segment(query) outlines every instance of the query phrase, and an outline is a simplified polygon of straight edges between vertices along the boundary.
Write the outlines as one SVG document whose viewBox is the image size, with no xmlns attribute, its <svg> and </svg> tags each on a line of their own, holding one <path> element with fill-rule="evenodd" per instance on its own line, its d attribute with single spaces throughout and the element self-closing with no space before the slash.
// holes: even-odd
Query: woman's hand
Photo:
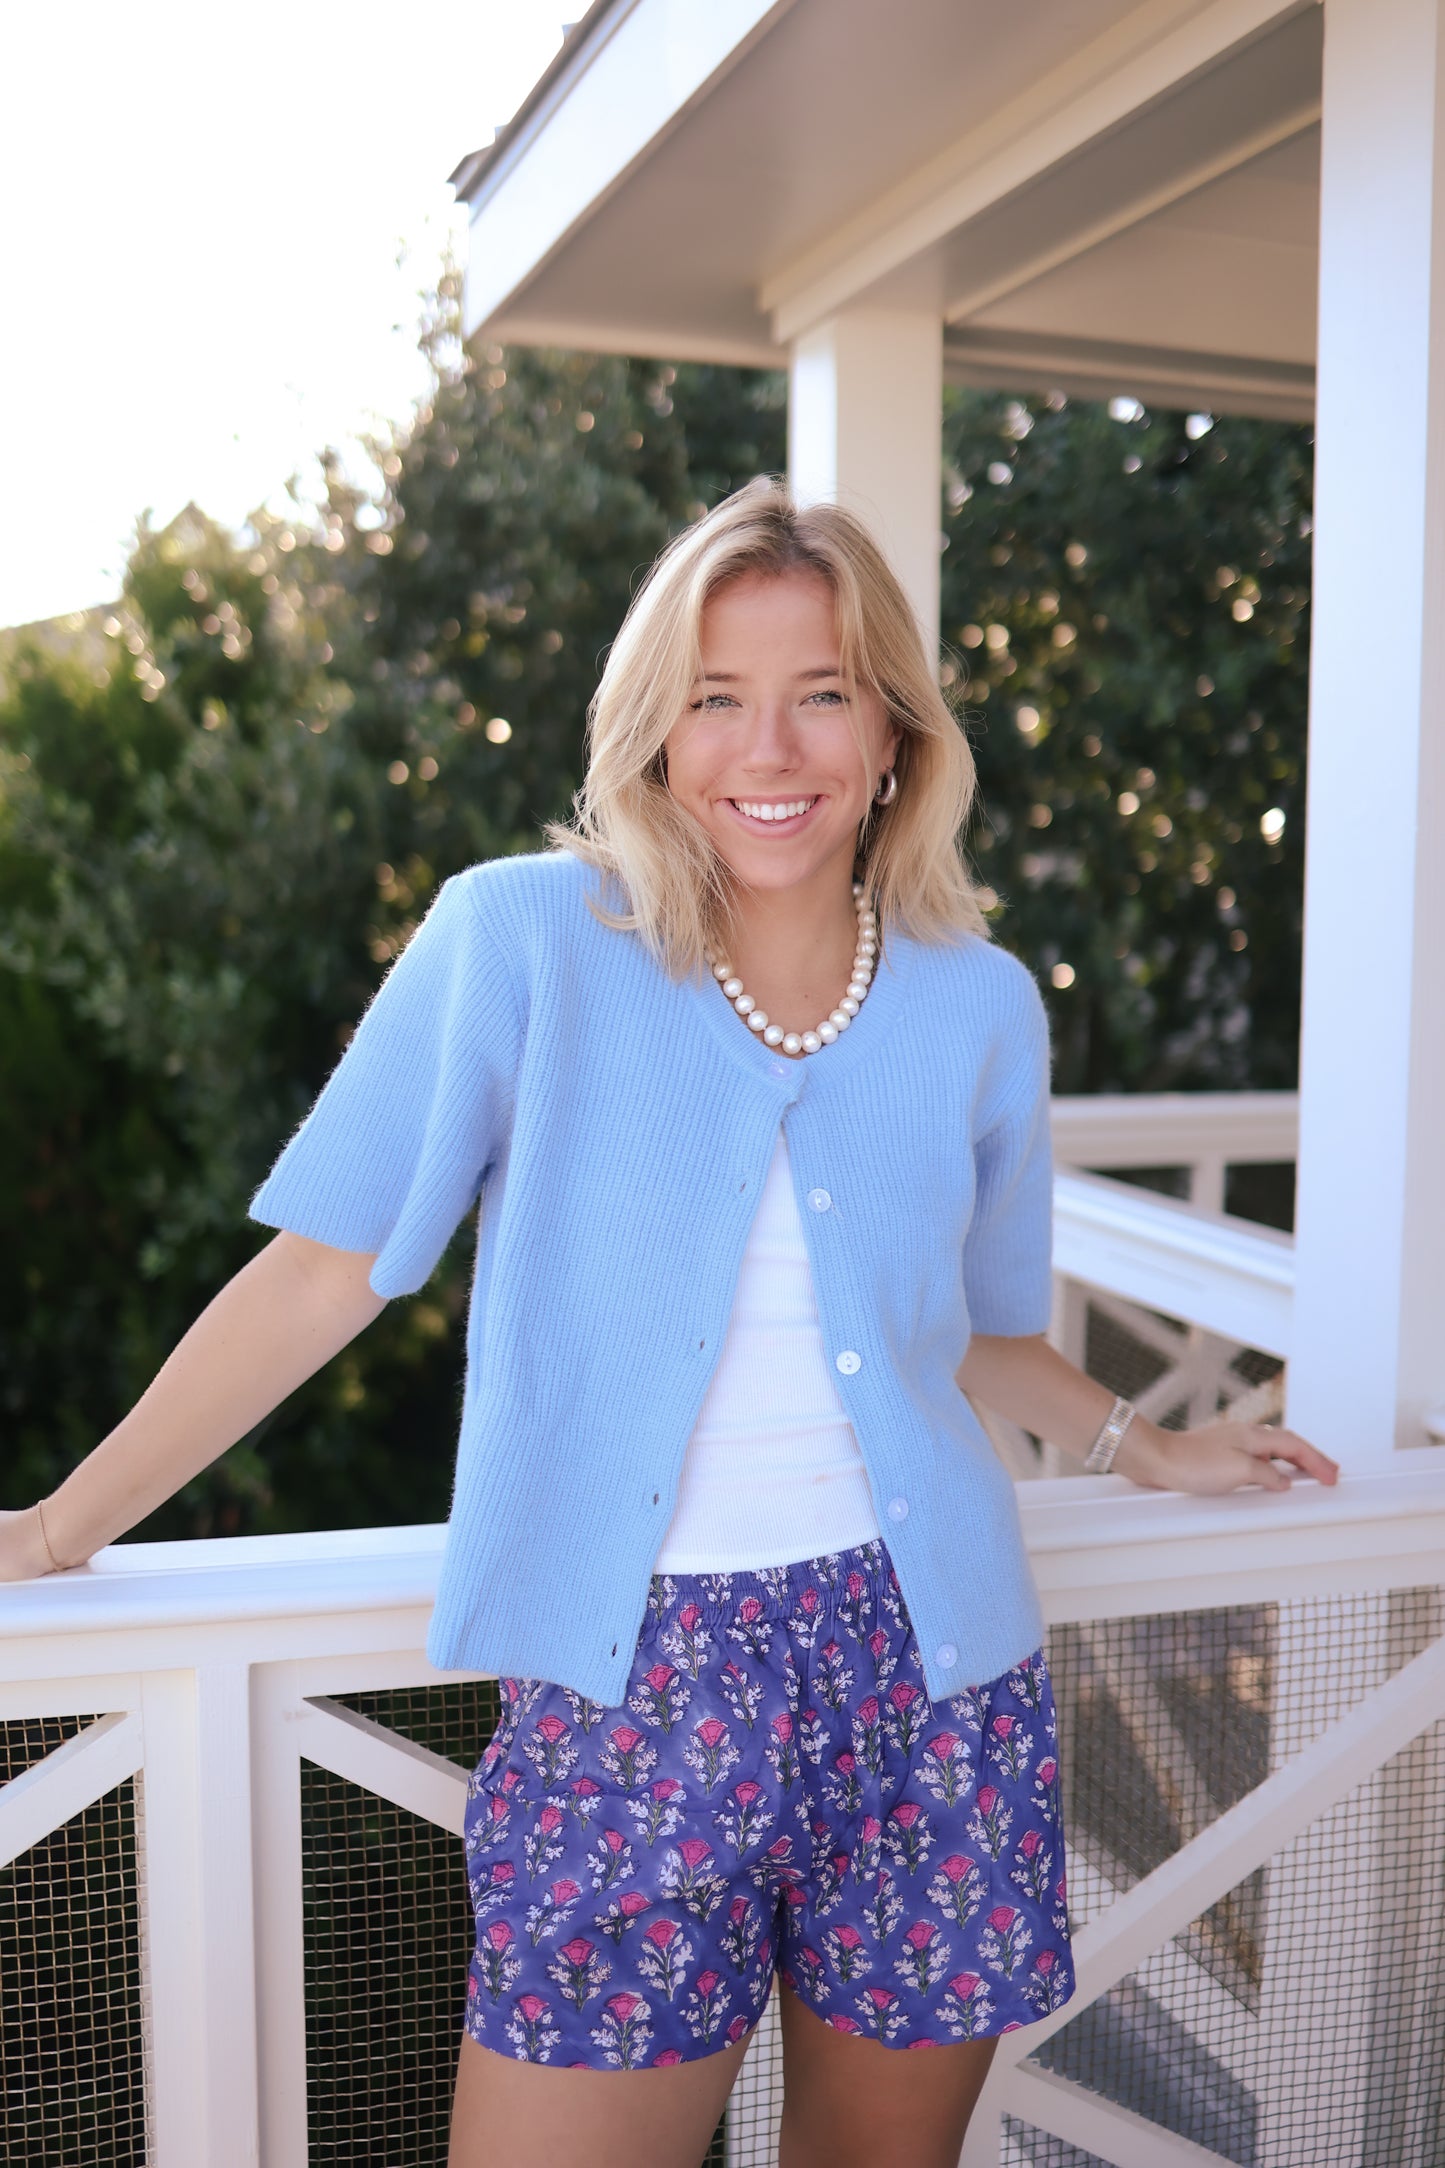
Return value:
<svg viewBox="0 0 1445 2168">
<path fill-rule="evenodd" d="M 1282 1492 L 1291 1486 L 1290 1467 L 1323 1484 L 1334 1485 L 1340 1472 L 1337 1464 L 1296 1434 L 1274 1426 L 1221 1421 L 1183 1432 L 1169 1431 L 1136 1415 L 1124 1435 L 1113 1463 L 1115 1471 L 1144 1486 L 1203 1495 L 1220 1495 L 1249 1485 Z"/>
<path fill-rule="evenodd" d="M 45 1546 L 38 1509 L 33 1507 L 20 1511 L 0 1511 L 0 1582 L 22 1581 L 41 1577 L 55 1570 Z"/>
</svg>

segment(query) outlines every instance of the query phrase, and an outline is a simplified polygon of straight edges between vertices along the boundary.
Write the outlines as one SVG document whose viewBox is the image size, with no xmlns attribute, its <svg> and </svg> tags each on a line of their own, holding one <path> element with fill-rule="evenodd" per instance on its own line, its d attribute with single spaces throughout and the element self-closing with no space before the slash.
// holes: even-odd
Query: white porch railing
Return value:
<svg viewBox="0 0 1445 2168">
<path fill-rule="evenodd" d="M 1024 1492 L 1025 1529 L 1049 1616 L 1065 1737 L 1081 1994 L 1058 2016 L 1005 2040 L 967 2168 L 1069 2158 L 1040 2148 L 1048 2133 L 1120 2168 L 1245 2161 L 1261 2168 L 1341 2168 L 1364 2159 L 1423 2168 L 1435 2139 L 1405 2121 L 1396 2151 L 1361 2151 L 1370 2118 L 1396 2117 L 1422 2049 L 1411 2028 L 1363 2045 L 1362 1996 L 1401 1975 L 1429 2002 L 1436 1943 L 1445 1705 L 1445 1453 L 1324 1490 L 1199 1502 L 1081 1478 Z M 442 1534 L 427 1527 L 350 1536 L 117 1547 L 80 1572 L 0 1593 L 0 1729 L 68 1716 L 86 1723 L 0 1791 L 0 1859 L 17 1863 L 133 1779 L 139 1797 L 128 1874 L 137 1916 L 136 1957 L 104 2007 L 108 2058 L 129 2040 L 141 2061 L 150 2137 L 124 2154 L 105 2136 L 103 2103 L 89 2144 L 41 2144 L 64 2127 L 67 2103 L 26 2100 L 7 2074 L 10 2159 L 244 2168 L 380 2158 L 367 2117 L 379 2028 L 396 2021 L 415 2039 L 385 2157 L 397 2168 L 438 2160 L 468 1937 L 458 1848 L 466 1768 L 340 1698 L 412 1704 L 457 1691 L 420 1653 Z M 725 2159 L 752 2168 L 769 2162 L 779 2094 L 775 2038 L 765 2025 L 736 2090 Z M 361 1908 L 391 1967 L 340 1978 L 334 1921 L 318 1910 L 317 1828 L 327 1828 L 343 1856 L 324 1859 L 335 1913 Z M 30 1876 L 33 1909 L 10 1948 L 33 1951 L 65 1894 Z M 446 2021 L 425 2035 L 401 1975 L 420 1956 L 445 1977 L 420 1984 Z M 1179 2129 L 1181 2110 L 1212 2087 L 1236 2112 Z M 76 2071 L 86 2044 L 58 2036 L 31 2056 Z M 65 2028 L 81 2015 L 53 1994 L 28 2022 Z M 346 2102 L 343 2126 L 318 2143 L 317 2099 Z M 345 1808 L 327 1825 L 316 1783 Z M 410 1844 L 410 1880 L 386 1860 Z M 1120 1781 L 1122 1739 L 1137 1797 Z"/>
<path fill-rule="evenodd" d="M 0 1810 L 0 1946 L 18 1952 L 0 2025 L 0 2084 L 11 2158 L 86 2168 L 278 2168 L 384 2159 L 394 2168 L 441 2162 L 470 1923 L 458 1845 L 467 1774 L 493 1722 L 490 1682 L 432 1672 L 422 1653 L 442 1531 L 421 1529 L 114 1548 L 79 1572 L 0 1592 Z M 1046 1606 L 1061 1722 L 1080 1992 L 1063 2012 L 1003 2041 L 963 2168 L 1218 2168 L 1435 2168 L 1445 2092 L 1445 1854 L 1435 1837 L 1445 1805 L 1445 1453 L 1426 1451 L 1326 1490 L 1201 1500 L 1137 1492 L 1120 1479 L 1029 1482 L 1021 1493 L 1025 1531 Z M 1142 1395 L 1161 1415 L 1262 1402 L 1290 1351 L 1290 1239 L 1105 1178 L 1065 1170 L 1056 1183 L 1060 1318 L 1084 1355 L 1153 1365 Z M 1252 1101 L 1231 1130 L 1217 1103 L 1140 1101 L 1139 1117 L 1063 1103 L 1055 1132 L 1077 1166 L 1187 1167 L 1219 1193 L 1226 1164 L 1290 1157 L 1290 1108 Z M 764 2021 L 710 2159 L 727 2168 L 771 2164 L 780 2094 L 777 2034 Z M 1039 1472 L 1030 1444 L 1003 1439 L 1022 1472 Z"/>
</svg>

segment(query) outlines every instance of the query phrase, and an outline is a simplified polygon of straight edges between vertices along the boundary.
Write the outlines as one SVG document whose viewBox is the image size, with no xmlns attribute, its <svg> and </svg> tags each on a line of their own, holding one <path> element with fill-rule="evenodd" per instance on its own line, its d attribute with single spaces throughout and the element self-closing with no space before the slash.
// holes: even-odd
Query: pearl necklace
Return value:
<svg viewBox="0 0 1445 2168">
<path fill-rule="evenodd" d="M 876 915 L 861 882 L 852 883 L 859 933 L 847 990 L 829 1016 L 812 1030 L 799 1034 L 772 1023 L 733 971 L 731 963 L 706 951 L 706 959 L 727 1000 L 768 1047 L 779 1047 L 788 1055 L 812 1054 L 836 1040 L 858 1014 L 875 970 L 878 944 Z"/>
</svg>

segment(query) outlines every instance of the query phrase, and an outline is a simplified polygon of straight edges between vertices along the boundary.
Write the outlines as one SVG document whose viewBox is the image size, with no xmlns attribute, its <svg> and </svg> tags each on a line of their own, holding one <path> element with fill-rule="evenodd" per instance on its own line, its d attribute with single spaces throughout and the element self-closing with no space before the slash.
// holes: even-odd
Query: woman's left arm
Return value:
<svg viewBox="0 0 1445 2168">
<path fill-rule="evenodd" d="M 1222 1420 L 1182 1433 L 1167 1430 L 1136 1414 L 1124 1434 L 1113 1463 L 1114 1469 L 1141 1486 L 1205 1494 L 1223 1493 L 1248 1485 L 1285 1491 L 1292 1480 L 1282 1462 L 1327 1485 L 1336 1482 L 1338 1465 L 1289 1430 Z M 1013 1336 L 980 1334 L 973 1337 L 956 1379 L 965 1394 L 1082 1460 L 1110 1414 L 1115 1396 L 1060 1355 L 1042 1335 Z"/>
</svg>

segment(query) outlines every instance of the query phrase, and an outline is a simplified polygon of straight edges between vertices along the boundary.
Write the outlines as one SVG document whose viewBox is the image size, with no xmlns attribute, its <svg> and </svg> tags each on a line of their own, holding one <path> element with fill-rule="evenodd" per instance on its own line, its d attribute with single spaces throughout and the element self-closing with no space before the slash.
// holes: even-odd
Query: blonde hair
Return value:
<svg viewBox="0 0 1445 2168">
<path fill-rule="evenodd" d="M 961 854 L 960 837 L 977 785 L 966 737 L 941 693 L 910 605 L 879 548 L 857 516 L 833 504 L 798 507 L 782 483 L 761 477 L 726 499 L 664 549 L 635 598 L 612 648 L 588 714 L 589 765 L 570 823 L 550 823 L 547 840 L 599 869 L 614 884 L 616 908 L 594 905 L 607 924 L 635 929 L 663 964 L 679 975 L 696 970 L 728 921 L 733 878 L 700 824 L 672 797 L 664 777 L 663 742 L 684 711 L 701 666 L 700 625 L 705 604 L 725 583 L 745 574 L 773 576 L 804 569 L 822 576 L 834 596 L 844 678 L 877 694 L 898 737 L 896 797 L 887 809 L 871 807 L 860 834 L 859 871 L 877 905 L 881 924 L 933 941 L 989 931 Z"/>
</svg>

